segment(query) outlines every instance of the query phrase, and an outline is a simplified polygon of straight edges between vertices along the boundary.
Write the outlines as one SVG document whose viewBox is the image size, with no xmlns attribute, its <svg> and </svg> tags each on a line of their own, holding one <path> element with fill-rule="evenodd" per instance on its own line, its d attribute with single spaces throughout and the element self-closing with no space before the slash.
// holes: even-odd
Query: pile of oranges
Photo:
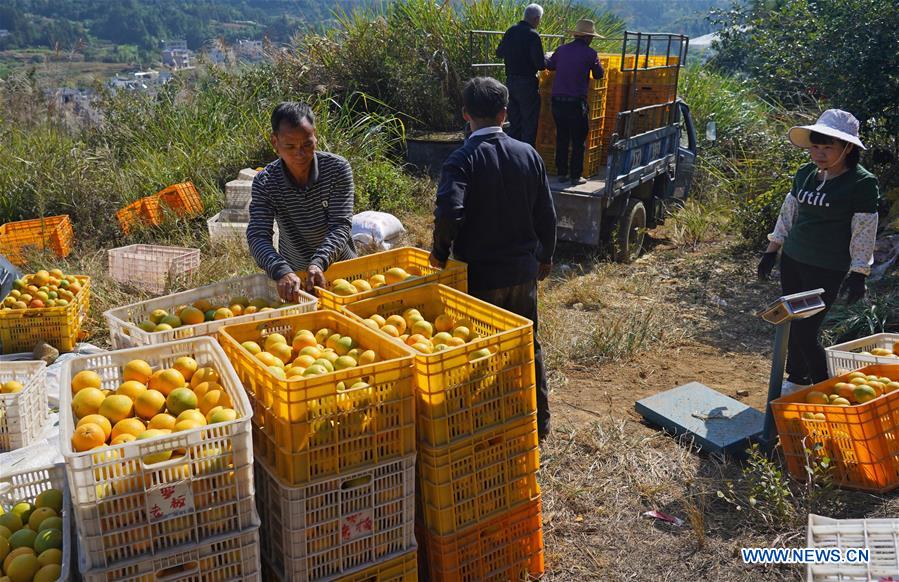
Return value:
<svg viewBox="0 0 899 582">
<path fill-rule="evenodd" d="M 75 275 L 66 275 L 59 269 L 48 270 L 41 270 L 14 281 L 13 288 L 0 304 L 0 310 L 17 309 L 36 309 L 58 307 L 67 307 L 81 290 L 82 284 Z"/>
<path fill-rule="evenodd" d="M 186 356 L 177 359 L 171 367 L 155 370 L 146 361 L 137 359 L 129 361 L 121 370 L 121 383 L 113 390 L 104 388 L 101 376 L 94 370 L 82 370 L 71 379 L 72 405 L 76 426 L 72 440 L 73 449 L 78 452 L 140 440 L 236 419 L 237 414 L 225 389 L 221 386 L 219 373 L 212 367 L 199 365 L 195 359 Z"/>
<path fill-rule="evenodd" d="M 132 322 L 146 332 L 168 331 L 179 327 L 226 319 L 239 316 L 271 311 L 275 309 L 296 305 L 295 303 L 283 303 L 279 301 L 270 301 L 264 298 L 255 298 L 251 299 L 243 296 L 231 297 L 225 304 L 216 304 L 204 298 L 189 305 L 181 305 L 170 311 L 163 309 L 154 309 L 145 320 Z"/>
</svg>

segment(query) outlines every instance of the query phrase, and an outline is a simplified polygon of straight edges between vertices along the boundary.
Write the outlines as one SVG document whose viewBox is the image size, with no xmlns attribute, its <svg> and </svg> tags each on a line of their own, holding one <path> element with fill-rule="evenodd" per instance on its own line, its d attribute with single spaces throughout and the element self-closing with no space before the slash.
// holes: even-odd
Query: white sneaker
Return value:
<svg viewBox="0 0 899 582">
<path fill-rule="evenodd" d="M 781 391 L 781 395 L 784 396 L 791 394 L 803 389 L 808 388 L 811 384 L 799 384 L 789 381 L 784 381 L 782 385 Z"/>
</svg>

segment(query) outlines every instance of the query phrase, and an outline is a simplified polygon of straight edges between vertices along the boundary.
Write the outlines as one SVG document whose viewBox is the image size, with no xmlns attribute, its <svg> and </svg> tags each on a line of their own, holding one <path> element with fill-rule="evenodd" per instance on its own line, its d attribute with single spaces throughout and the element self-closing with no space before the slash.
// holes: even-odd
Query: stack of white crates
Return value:
<svg viewBox="0 0 899 582">
<path fill-rule="evenodd" d="M 65 363 L 61 374 L 60 429 L 66 476 L 70 488 L 78 541 L 78 567 L 84 582 L 103 582 L 165 580 L 236 580 L 262 582 L 258 530 L 260 524 L 254 501 L 253 456 L 250 423 L 253 410 L 231 364 L 215 339 L 207 337 L 197 337 L 168 343 L 78 357 Z M 80 371 L 93 370 L 102 378 L 102 389 L 113 390 L 122 383 L 124 365 L 139 358 L 156 370 L 170 368 L 179 357 L 193 357 L 202 367 L 213 367 L 220 376 L 218 383 L 231 400 L 237 419 L 78 452 L 71 446 L 76 419 L 72 413 L 71 378 Z"/>
<path fill-rule="evenodd" d="M 246 246 L 246 233 L 249 220 L 249 206 L 252 189 L 252 183 L 257 171 L 250 168 L 245 168 L 239 172 L 237 179 L 228 182 L 225 187 L 225 209 L 208 220 L 208 228 L 211 243 L 220 243 L 235 242 Z M 277 224 L 274 224 L 274 244 L 277 249 L 278 231 Z"/>
</svg>

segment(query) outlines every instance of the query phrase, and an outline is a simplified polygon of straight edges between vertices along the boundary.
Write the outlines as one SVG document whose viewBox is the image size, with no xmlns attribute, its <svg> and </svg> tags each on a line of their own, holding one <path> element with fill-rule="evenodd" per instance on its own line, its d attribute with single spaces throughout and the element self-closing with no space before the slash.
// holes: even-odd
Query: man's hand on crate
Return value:
<svg viewBox="0 0 899 582">
<path fill-rule="evenodd" d="M 327 282 L 322 270 L 317 265 L 310 265 L 307 270 L 306 286 L 309 293 L 314 293 L 316 287 L 325 287 Z"/>
<path fill-rule="evenodd" d="M 282 300 L 289 302 L 296 302 L 299 298 L 299 293 L 302 289 L 303 283 L 299 276 L 295 273 L 291 272 L 279 279 L 277 285 L 278 293 Z M 307 284 L 309 280 L 307 277 Z"/>
<path fill-rule="evenodd" d="M 445 268 L 446 264 L 446 260 L 442 261 L 437 258 L 432 252 L 429 256 L 429 263 L 432 267 L 436 268 L 441 269 Z"/>
</svg>

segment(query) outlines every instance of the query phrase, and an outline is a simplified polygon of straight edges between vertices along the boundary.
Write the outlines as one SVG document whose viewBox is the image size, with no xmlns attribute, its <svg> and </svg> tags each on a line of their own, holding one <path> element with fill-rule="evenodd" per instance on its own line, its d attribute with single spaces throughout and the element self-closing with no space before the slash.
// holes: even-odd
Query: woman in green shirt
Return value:
<svg viewBox="0 0 899 582">
<path fill-rule="evenodd" d="M 858 120 L 848 112 L 832 109 L 824 112 L 815 125 L 790 128 L 789 139 L 794 145 L 808 150 L 812 161 L 797 170 L 791 191 L 785 198 L 774 231 L 768 235 L 769 244 L 758 266 L 758 277 L 767 279 L 781 250 L 780 272 L 782 289 L 785 295 L 823 287 L 825 310 L 809 318 L 792 322 L 790 334 L 786 381 L 782 389 L 785 394 L 828 379 L 825 351 L 819 340 L 819 332 L 826 313 L 836 300 L 842 287 L 850 304 L 862 298 L 866 291 L 865 279 L 870 272 L 878 222 L 877 208 L 879 197 L 877 179 L 859 164 L 860 149 L 866 149 L 858 137 Z"/>
</svg>

